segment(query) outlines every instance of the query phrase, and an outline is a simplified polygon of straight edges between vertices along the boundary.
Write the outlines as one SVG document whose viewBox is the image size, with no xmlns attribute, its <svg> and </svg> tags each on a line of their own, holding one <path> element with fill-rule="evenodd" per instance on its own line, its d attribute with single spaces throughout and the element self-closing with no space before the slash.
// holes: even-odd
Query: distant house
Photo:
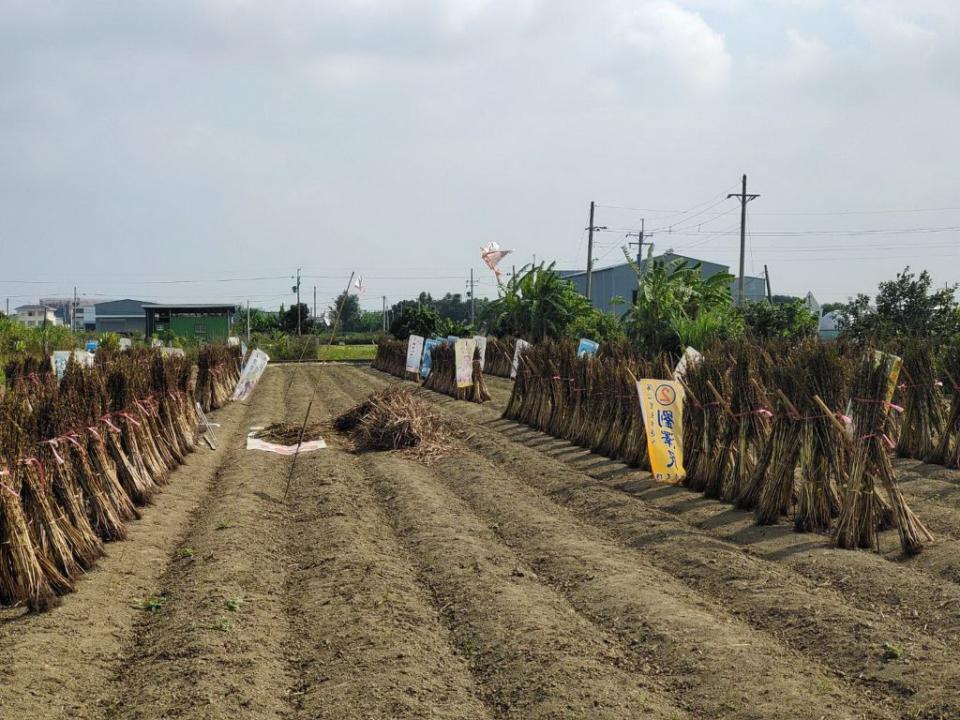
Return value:
<svg viewBox="0 0 960 720">
<path fill-rule="evenodd" d="M 144 310 L 145 301 L 130 299 L 125 299 L 95 304 L 95 327 L 97 333 L 111 332 L 127 336 L 137 333 L 142 335 L 146 335 L 146 314 Z"/>
<path fill-rule="evenodd" d="M 41 304 L 35 305 L 25 305 L 15 308 L 14 313 L 14 319 L 28 327 L 38 327 L 46 325 L 52 326 L 61 324 L 55 314 L 55 308 Z"/>
<path fill-rule="evenodd" d="M 624 314 L 635 301 L 638 288 L 638 277 L 632 266 L 626 263 L 593 270 L 592 277 L 591 299 L 594 307 L 605 312 L 612 312 L 618 315 Z M 661 262 L 684 261 L 685 265 L 691 267 L 699 263 L 704 276 L 709 277 L 719 273 L 729 273 L 729 266 L 671 253 L 666 253 L 657 257 L 645 259 L 640 267 L 645 268 L 652 261 Z M 761 277 L 744 276 L 744 299 L 750 301 L 762 300 L 766 298 L 766 280 Z M 570 280 L 581 294 L 586 295 L 586 271 L 559 271 L 561 277 Z M 734 279 L 731 283 L 731 293 L 736 297 L 738 280 Z M 614 303 L 614 298 L 620 298 L 623 302 L 619 304 Z"/>
<path fill-rule="evenodd" d="M 229 336 L 231 320 L 236 311 L 236 305 L 210 304 L 144 304 L 146 315 L 146 336 L 153 337 L 156 333 L 170 330 L 175 336 L 195 339 L 204 342 L 225 342 Z"/>
</svg>

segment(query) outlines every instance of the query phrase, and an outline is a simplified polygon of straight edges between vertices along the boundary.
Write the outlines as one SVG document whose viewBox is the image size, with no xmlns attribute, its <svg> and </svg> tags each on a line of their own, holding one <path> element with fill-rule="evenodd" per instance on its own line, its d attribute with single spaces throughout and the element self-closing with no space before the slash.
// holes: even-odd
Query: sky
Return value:
<svg viewBox="0 0 960 720">
<path fill-rule="evenodd" d="M 0 299 L 14 306 L 55 294 L 177 302 L 246 302 L 269 309 L 293 302 L 291 276 L 301 267 L 303 301 L 328 306 L 354 271 L 364 277 L 363 307 L 374 309 L 420 292 L 463 292 L 472 267 L 479 296 L 496 296 L 494 276 L 479 260 L 480 247 L 492 240 L 513 251 L 503 266 L 546 260 L 564 269 L 585 268 L 589 202 L 597 202 L 596 266 L 619 263 L 626 234 L 644 224 L 657 253 L 670 250 L 737 267 L 740 205 L 726 194 L 739 191 L 742 173 L 758 198 L 748 205 L 746 274 L 761 275 L 767 265 L 773 291 L 839 302 L 895 276 L 906 265 L 930 271 L 937 284 L 960 282 L 958 157 L 960 149 L 960 4 L 949 0 L 415 0 L 196 0 L 69 2 L 0 0 Z"/>
</svg>

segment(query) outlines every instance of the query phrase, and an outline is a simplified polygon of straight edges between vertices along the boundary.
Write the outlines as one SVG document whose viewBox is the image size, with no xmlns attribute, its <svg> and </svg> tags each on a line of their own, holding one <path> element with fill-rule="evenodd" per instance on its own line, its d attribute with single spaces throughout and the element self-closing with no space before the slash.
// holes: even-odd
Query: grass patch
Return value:
<svg viewBox="0 0 960 720">
<path fill-rule="evenodd" d="M 135 609 L 141 610 L 152 613 L 160 612 L 166 599 L 161 596 L 150 596 L 145 598 L 138 598 L 130 605 Z"/>
<path fill-rule="evenodd" d="M 375 358 L 377 346 L 370 343 L 370 345 L 320 345 L 317 349 L 317 359 L 320 361 L 371 361 Z"/>
</svg>

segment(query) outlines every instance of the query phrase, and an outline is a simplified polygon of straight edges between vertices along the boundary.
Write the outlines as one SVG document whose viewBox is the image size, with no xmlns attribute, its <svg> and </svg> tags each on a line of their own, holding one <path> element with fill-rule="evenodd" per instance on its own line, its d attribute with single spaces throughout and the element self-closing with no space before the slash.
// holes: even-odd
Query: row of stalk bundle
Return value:
<svg viewBox="0 0 960 720">
<path fill-rule="evenodd" d="M 205 413 L 220 408 L 229 401 L 237 385 L 243 360 L 240 348 L 221 345 L 206 345 L 199 350 L 197 361 L 198 375 L 196 386 L 196 397 Z"/>
<path fill-rule="evenodd" d="M 768 525 L 790 517 L 797 532 L 830 532 L 837 548 L 878 548 L 878 532 L 896 527 L 904 553 L 915 554 L 933 538 L 908 507 L 896 479 L 891 460 L 899 407 L 892 402 L 892 355 L 811 340 L 797 344 L 777 343 L 762 345 L 740 342 L 715 348 L 687 370 L 684 441 L 687 487 L 754 512 L 757 525 Z"/>
<path fill-rule="evenodd" d="M 709 348 L 699 362 L 688 364 L 684 379 L 685 397 L 682 442 L 686 487 L 753 512 L 758 525 L 772 524 L 789 517 L 798 531 L 831 531 L 837 547 L 877 548 L 879 530 L 897 527 L 904 552 L 916 553 L 932 536 L 908 508 L 896 481 L 890 456 L 897 430 L 893 403 L 889 402 L 889 367 L 872 352 L 814 341 L 795 344 L 736 341 Z M 523 350 L 515 385 L 504 416 L 635 467 L 649 469 L 644 423 L 635 380 L 641 378 L 673 378 L 674 357 L 641 358 L 628 348 L 606 345 L 595 358 L 577 358 L 574 344 L 549 342 Z"/>
<path fill-rule="evenodd" d="M 198 424 L 198 368 L 184 357 L 164 356 L 157 350 L 141 349 L 113 354 L 102 350 L 90 368 L 70 360 L 59 384 L 47 361 L 17 360 L 6 367 L 8 383 L 0 397 L 0 606 L 24 605 L 35 612 L 56 605 L 60 596 L 71 591 L 77 579 L 103 555 L 103 543 L 126 538 L 128 522 L 141 516 L 138 508 L 148 504 L 170 474 L 195 447 Z M 228 381 L 226 370 L 211 373 L 211 386 Z"/>
<path fill-rule="evenodd" d="M 497 377 L 510 378 L 512 374 L 512 367 L 515 351 L 516 339 L 511 337 L 497 338 L 491 336 L 487 338 L 483 370 L 484 374 Z"/>
<path fill-rule="evenodd" d="M 627 346 L 607 343 L 602 346 L 598 356 L 578 359 L 576 343 L 570 341 L 546 342 L 525 348 L 520 356 L 514 386 L 503 416 L 635 467 L 648 468 L 646 437 L 636 384 L 638 378 L 666 378 L 670 376 L 668 356 L 651 359 L 642 358 Z"/>
<path fill-rule="evenodd" d="M 479 403 L 488 401 L 492 398 L 486 387 L 480 361 L 480 349 L 476 348 L 474 353 L 471 382 L 469 386 L 458 387 L 456 369 L 455 349 L 453 343 L 445 342 L 431 347 L 431 371 L 422 383 L 425 388 L 462 400 Z M 421 380 L 419 373 L 407 373 L 406 366 L 408 340 L 401 341 L 384 338 L 379 341 L 376 355 L 372 364 L 373 368 L 404 379 Z"/>
</svg>

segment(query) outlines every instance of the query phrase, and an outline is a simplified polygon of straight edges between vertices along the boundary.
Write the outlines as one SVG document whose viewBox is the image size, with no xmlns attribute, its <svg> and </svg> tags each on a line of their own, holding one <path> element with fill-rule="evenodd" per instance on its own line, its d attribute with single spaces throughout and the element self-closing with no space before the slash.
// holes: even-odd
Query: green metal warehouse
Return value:
<svg viewBox="0 0 960 720">
<path fill-rule="evenodd" d="M 146 314 L 146 334 L 148 338 L 159 332 L 170 330 L 176 336 L 195 339 L 207 342 L 225 342 L 229 335 L 231 319 L 236 311 L 236 305 L 204 304 L 144 304 L 143 308 Z"/>
</svg>

